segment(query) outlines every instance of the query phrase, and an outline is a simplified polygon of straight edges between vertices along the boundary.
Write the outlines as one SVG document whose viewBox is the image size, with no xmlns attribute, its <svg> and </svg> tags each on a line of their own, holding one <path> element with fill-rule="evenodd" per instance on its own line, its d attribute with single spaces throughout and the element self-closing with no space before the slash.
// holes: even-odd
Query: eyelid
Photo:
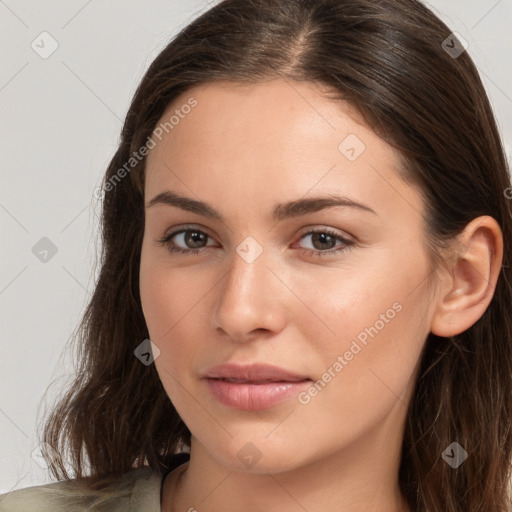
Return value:
<svg viewBox="0 0 512 512">
<path fill-rule="evenodd" d="M 216 238 L 210 234 L 210 230 L 202 225 L 190 224 L 184 224 L 182 225 L 178 225 L 168 229 L 165 231 L 164 236 L 176 235 L 181 232 L 188 231 L 192 231 L 196 230 L 202 232 L 206 234 L 211 238 Z"/>
<path fill-rule="evenodd" d="M 304 236 L 313 232 L 327 232 L 332 234 L 337 237 L 344 239 L 348 241 L 356 242 L 357 238 L 345 231 L 335 228 L 328 226 L 315 224 L 306 227 L 302 232 L 302 229 L 298 237 L 301 238 Z"/>
</svg>

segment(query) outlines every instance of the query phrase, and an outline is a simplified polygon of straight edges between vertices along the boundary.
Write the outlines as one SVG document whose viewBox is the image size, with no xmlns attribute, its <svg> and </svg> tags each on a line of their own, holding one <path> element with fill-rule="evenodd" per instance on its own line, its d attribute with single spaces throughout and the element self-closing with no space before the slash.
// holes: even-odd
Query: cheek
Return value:
<svg viewBox="0 0 512 512">
<path fill-rule="evenodd" d="M 143 248 L 141 256 L 140 275 L 139 283 L 142 308 L 151 339 L 159 345 L 170 339 L 175 328 L 197 301 L 197 296 L 200 292 L 199 285 L 181 272 L 169 267 L 160 255 L 151 254 Z"/>
<path fill-rule="evenodd" d="M 150 338 L 161 352 L 154 362 L 156 369 L 166 393 L 181 417 L 189 406 L 181 404 L 188 394 L 183 394 L 183 385 L 187 387 L 185 370 L 188 366 L 187 359 L 194 350 L 190 343 L 182 343 L 184 330 L 187 326 L 188 317 L 187 313 L 194 301 L 193 292 L 190 287 L 179 287 L 176 281 L 177 273 L 165 268 L 160 261 L 150 256 L 146 258 L 144 252 L 141 257 L 140 278 L 140 291 L 142 307 Z"/>
<path fill-rule="evenodd" d="M 362 313 L 359 309 L 351 311 L 354 317 L 359 313 L 359 319 L 365 319 L 362 324 L 350 317 L 338 323 L 337 337 L 331 336 L 329 345 L 325 344 L 322 351 L 322 365 L 316 365 L 319 371 L 310 387 L 298 398 L 299 408 L 295 417 L 297 431 L 306 437 L 313 417 L 316 425 L 322 425 L 325 444 L 332 446 L 344 446 L 388 419 L 393 422 L 405 414 L 414 386 L 425 334 L 419 326 L 416 313 L 422 308 L 410 301 L 390 304 L 384 300 L 381 307 L 377 304 L 369 304 Z M 384 314 L 385 321 L 381 319 L 380 314 Z"/>
<path fill-rule="evenodd" d="M 166 279 L 155 269 L 148 265 L 141 265 L 140 284 L 141 303 L 145 319 L 151 339 L 160 346 L 161 342 L 165 337 L 168 330 L 172 327 L 173 323 L 172 311 L 174 311 L 172 304 L 173 295 Z"/>
<path fill-rule="evenodd" d="M 368 334 L 364 344 L 355 337 L 341 343 L 346 346 L 330 357 L 330 363 L 308 391 L 308 396 L 304 396 L 301 403 L 305 404 L 304 418 L 313 417 L 324 424 L 330 425 L 336 439 L 347 439 L 359 432 L 364 432 L 381 422 L 395 410 L 398 414 L 405 414 L 417 375 L 417 370 L 424 341 L 409 317 L 414 311 L 405 307 L 388 324 L 379 331 L 369 324 L 366 331 L 360 331 Z"/>
<path fill-rule="evenodd" d="M 146 256 L 143 251 L 141 258 L 140 277 L 140 291 L 142 307 L 150 338 L 160 350 L 160 355 L 155 361 L 157 370 L 169 396 L 175 397 L 180 392 L 178 385 L 171 376 L 179 377 L 180 382 L 189 379 L 187 373 L 191 366 L 191 360 L 201 349 L 201 334 L 204 340 L 204 329 L 202 325 L 198 325 L 197 319 L 203 304 L 202 299 L 211 287 L 197 279 L 197 273 L 192 270 L 190 272 L 171 268 L 160 257 Z"/>
<path fill-rule="evenodd" d="M 398 259 L 382 259 L 380 272 L 367 274 L 360 273 L 338 277 L 339 286 L 329 286 L 322 297 L 319 293 L 310 304 L 311 308 L 324 311 L 323 321 L 336 333 L 323 337 L 323 341 L 317 343 L 317 351 L 321 350 L 322 358 L 321 373 L 317 374 L 315 384 L 303 395 L 301 403 L 309 410 L 308 414 L 336 425 L 336 429 L 350 428 L 357 430 L 385 416 L 395 405 L 407 402 L 407 396 L 414 384 L 415 372 L 428 331 L 428 299 L 426 292 L 425 271 L 420 257 L 414 265 Z M 316 339 L 313 332 L 311 328 L 307 335 L 310 340 Z"/>
</svg>

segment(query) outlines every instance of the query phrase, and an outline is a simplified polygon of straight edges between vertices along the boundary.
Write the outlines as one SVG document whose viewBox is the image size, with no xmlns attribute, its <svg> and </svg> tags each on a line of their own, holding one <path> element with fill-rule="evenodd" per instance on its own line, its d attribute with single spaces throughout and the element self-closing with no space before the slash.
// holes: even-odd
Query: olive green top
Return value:
<svg viewBox="0 0 512 512">
<path fill-rule="evenodd" d="M 174 456 L 168 471 L 164 474 L 147 467 L 132 470 L 119 477 L 119 482 L 107 492 L 96 492 L 77 487 L 74 480 L 58 482 L 15 490 L 5 494 L 0 494 L 0 512 L 161 512 L 161 495 L 164 478 L 174 469 L 189 459 L 189 453 L 181 453 Z"/>
</svg>

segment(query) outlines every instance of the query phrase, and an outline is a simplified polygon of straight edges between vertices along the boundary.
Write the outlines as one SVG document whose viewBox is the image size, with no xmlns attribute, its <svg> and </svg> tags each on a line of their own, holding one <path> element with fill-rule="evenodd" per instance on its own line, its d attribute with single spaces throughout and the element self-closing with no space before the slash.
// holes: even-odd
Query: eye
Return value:
<svg viewBox="0 0 512 512">
<path fill-rule="evenodd" d="M 170 252 L 183 254 L 190 253 L 199 253 L 200 249 L 204 247 L 204 243 L 210 236 L 202 230 L 189 228 L 187 229 L 183 229 L 176 231 L 157 240 L 162 245 L 166 246 Z M 191 244 L 195 248 L 189 249 L 179 247 L 172 239 L 176 237 L 179 239 L 181 238 L 181 243 L 187 244 Z"/>
<path fill-rule="evenodd" d="M 306 249 L 307 252 L 315 256 L 327 256 L 345 251 L 351 248 L 355 243 L 354 241 L 344 238 L 335 232 L 327 228 L 320 229 L 316 229 L 308 232 L 301 237 L 302 240 L 310 236 L 313 247 L 320 247 L 320 249 L 328 249 L 326 250 Z M 336 241 L 340 241 L 341 245 L 336 246 Z"/>
<path fill-rule="evenodd" d="M 202 248 L 208 247 L 207 240 L 212 238 L 202 230 L 190 228 L 183 228 L 158 239 L 157 242 L 166 247 L 171 253 L 188 254 L 198 254 Z M 348 250 L 355 242 L 345 238 L 330 229 L 325 228 L 310 231 L 301 236 L 301 240 L 311 237 L 311 241 L 313 245 L 313 249 L 302 249 L 309 254 L 316 256 L 326 256 Z M 186 247 L 181 247 L 175 242 L 179 241 Z M 336 240 L 342 243 L 336 247 Z M 320 250 L 314 248 L 315 246 L 320 248 Z M 172 240 L 176 238 L 176 241 Z"/>
</svg>

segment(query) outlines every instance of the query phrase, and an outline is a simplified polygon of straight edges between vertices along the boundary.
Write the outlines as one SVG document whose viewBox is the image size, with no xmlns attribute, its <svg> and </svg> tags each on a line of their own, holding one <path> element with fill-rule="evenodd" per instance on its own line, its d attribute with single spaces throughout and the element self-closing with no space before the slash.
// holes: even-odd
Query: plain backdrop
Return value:
<svg viewBox="0 0 512 512">
<path fill-rule="evenodd" d="M 39 453 L 38 425 L 56 396 L 73 377 L 72 353 L 65 349 L 90 297 L 97 274 L 94 264 L 99 247 L 96 237 L 99 203 L 93 194 L 116 148 L 123 119 L 134 91 L 148 65 L 173 35 L 210 6 L 206 0 L 51 0 L 0 0 L 0 115 L 1 173 L 0 206 L 1 245 L 0 283 L 1 341 L 0 377 L 0 492 L 51 482 Z M 468 42 L 468 51 L 477 64 L 496 113 L 502 134 L 509 151 L 512 144 L 512 0 L 433 0 L 428 4 L 448 25 Z"/>
</svg>

